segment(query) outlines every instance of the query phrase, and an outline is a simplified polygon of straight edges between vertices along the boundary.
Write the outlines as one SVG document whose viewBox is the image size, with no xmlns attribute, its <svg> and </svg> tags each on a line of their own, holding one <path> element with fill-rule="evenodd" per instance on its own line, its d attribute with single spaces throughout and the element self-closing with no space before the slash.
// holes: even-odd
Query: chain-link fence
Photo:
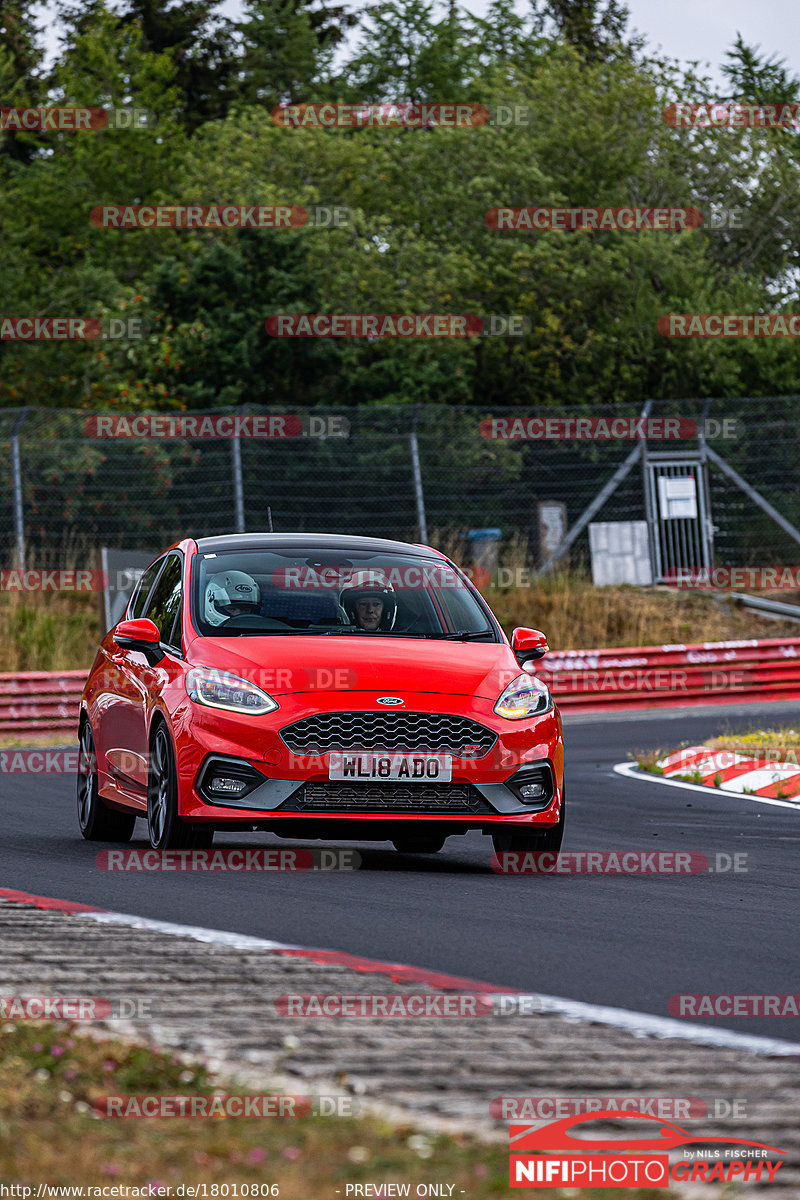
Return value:
<svg viewBox="0 0 800 1200">
<path fill-rule="evenodd" d="M 268 529 L 336 532 L 433 541 L 478 527 L 497 527 L 504 541 L 516 535 L 529 545 L 532 564 L 587 562 L 589 522 L 658 520 L 648 493 L 648 472 L 690 474 L 706 491 L 702 533 L 710 560 L 723 565 L 800 562 L 800 401 L 794 397 L 655 402 L 609 408 L 480 410 L 442 406 L 378 406 L 330 410 L 268 409 L 162 414 L 149 418 L 38 408 L 0 410 L 0 565 L 64 563 L 72 549 L 103 546 L 156 552 L 181 537 Z M 549 513 L 551 543 L 546 541 L 542 505 Z"/>
</svg>

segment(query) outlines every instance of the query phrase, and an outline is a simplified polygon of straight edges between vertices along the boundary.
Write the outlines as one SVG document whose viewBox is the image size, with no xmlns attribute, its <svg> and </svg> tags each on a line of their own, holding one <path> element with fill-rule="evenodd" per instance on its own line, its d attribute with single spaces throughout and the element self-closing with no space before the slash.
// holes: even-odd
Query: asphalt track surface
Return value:
<svg viewBox="0 0 800 1200">
<path fill-rule="evenodd" d="M 2 886 L 161 920 L 238 932 L 292 944 L 330 949 L 591 1003 L 668 1017 L 668 997 L 680 993 L 770 994 L 800 992 L 798 876 L 800 809 L 773 807 L 727 793 L 704 793 L 619 777 L 612 770 L 632 750 L 657 746 L 668 749 L 724 731 L 789 724 L 792 707 L 772 705 L 761 708 L 573 718 L 565 726 L 568 810 L 564 850 L 677 850 L 731 854 L 746 852 L 748 872 L 684 876 L 551 875 L 501 876 L 490 870 L 491 841 L 476 833 L 450 839 L 438 855 L 401 856 L 386 843 L 351 843 L 363 857 L 361 870 L 346 872 L 172 874 L 106 873 L 94 865 L 100 845 L 83 842 L 77 827 L 73 777 L 8 775 L 1 779 L 3 823 L 0 881 Z M 800 1043 L 800 1018 L 713 1018 L 693 1021 Z M 290 842 L 265 834 L 218 834 L 214 845 L 289 846 Z M 146 846 L 144 822 L 138 822 L 132 846 Z"/>
</svg>

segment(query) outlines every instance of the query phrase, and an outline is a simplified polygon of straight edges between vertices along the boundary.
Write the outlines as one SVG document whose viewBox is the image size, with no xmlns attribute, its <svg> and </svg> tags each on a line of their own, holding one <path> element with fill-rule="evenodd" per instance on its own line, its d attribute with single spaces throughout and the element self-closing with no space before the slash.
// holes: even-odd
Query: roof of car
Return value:
<svg viewBox="0 0 800 1200">
<path fill-rule="evenodd" d="M 264 549 L 277 549 L 289 547 L 312 550 L 370 551 L 389 553 L 408 553 L 439 558 L 439 553 L 430 547 L 394 540 L 351 535 L 300 532 L 294 533 L 265 533 L 231 534 L 197 539 L 198 551 L 205 553 L 213 553 L 225 550 Z"/>
</svg>

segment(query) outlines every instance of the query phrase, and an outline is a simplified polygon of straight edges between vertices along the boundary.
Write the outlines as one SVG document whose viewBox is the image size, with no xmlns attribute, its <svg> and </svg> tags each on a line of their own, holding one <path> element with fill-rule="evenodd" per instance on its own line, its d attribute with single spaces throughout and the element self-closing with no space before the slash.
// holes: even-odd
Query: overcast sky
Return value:
<svg viewBox="0 0 800 1200">
<path fill-rule="evenodd" d="M 684 60 L 697 59 L 711 64 L 713 77 L 719 79 L 719 69 L 738 31 L 748 45 L 760 45 L 767 57 L 785 58 L 790 69 L 800 68 L 800 17 L 797 0 L 667 0 L 629 0 L 628 6 L 631 14 L 630 26 L 646 36 L 649 50 L 661 48 L 667 55 Z"/>
<path fill-rule="evenodd" d="M 800 17 L 797 0 L 627 0 L 631 15 L 630 27 L 645 35 L 650 51 L 660 49 L 669 56 L 684 60 L 695 59 L 711 64 L 711 75 L 720 80 L 719 68 L 738 30 L 749 45 L 759 45 L 768 57 L 777 54 L 796 72 L 800 71 Z M 57 31 L 45 6 L 39 6 L 38 11 L 46 28 L 47 48 L 52 55 L 57 46 Z M 460 0 L 461 5 L 479 15 L 485 15 L 489 0 Z M 239 16 L 242 0 L 225 0 L 221 10 L 231 16 Z M 528 6 L 517 0 L 517 11 L 524 12 Z M 350 1 L 351 11 L 366 7 Z"/>
</svg>

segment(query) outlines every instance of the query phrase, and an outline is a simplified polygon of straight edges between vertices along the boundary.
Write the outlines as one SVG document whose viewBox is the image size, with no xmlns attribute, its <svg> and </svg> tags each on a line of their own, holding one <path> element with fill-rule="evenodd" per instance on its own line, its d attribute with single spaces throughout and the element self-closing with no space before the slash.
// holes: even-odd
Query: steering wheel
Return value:
<svg viewBox="0 0 800 1200">
<path fill-rule="evenodd" d="M 291 627 L 284 622 L 275 618 L 264 617 L 258 614 L 241 614 L 228 618 L 220 628 L 225 631 L 239 629 L 274 629 L 287 630 Z"/>
</svg>

